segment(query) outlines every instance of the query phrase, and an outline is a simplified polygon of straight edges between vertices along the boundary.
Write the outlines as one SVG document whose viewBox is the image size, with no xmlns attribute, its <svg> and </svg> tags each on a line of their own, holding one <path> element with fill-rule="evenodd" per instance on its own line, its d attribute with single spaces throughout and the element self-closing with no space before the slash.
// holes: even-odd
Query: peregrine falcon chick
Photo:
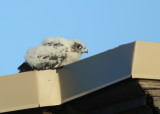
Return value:
<svg viewBox="0 0 160 114">
<path fill-rule="evenodd" d="M 17 68 L 21 72 L 23 72 L 37 70 L 44 70 L 51 69 L 55 69 L 68 64 L 78 61 L 83 53 L 88 53 L 88 51 L 86 48 L 84 43 L 80 41 L 75 39 L 71 39 L 71 40 L 60 37 L 50 37 L 46 39 L 42 42 L 42 44 L 36 47 L 29 49 L 26 55 L 25 56 L 25 62 Z"/>
</svg>

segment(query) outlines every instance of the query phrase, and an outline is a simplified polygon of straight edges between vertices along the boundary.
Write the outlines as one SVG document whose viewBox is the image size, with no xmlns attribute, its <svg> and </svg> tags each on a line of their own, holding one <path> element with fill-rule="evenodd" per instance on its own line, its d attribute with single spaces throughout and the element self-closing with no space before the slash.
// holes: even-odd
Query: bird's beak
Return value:
<svg viewBox="0 0 160 114">
<path fill-rule="evenodd" d="M 86 49 L 81 52 L 83 53 L 88 53 L 88 50 Z"/>
</svg>

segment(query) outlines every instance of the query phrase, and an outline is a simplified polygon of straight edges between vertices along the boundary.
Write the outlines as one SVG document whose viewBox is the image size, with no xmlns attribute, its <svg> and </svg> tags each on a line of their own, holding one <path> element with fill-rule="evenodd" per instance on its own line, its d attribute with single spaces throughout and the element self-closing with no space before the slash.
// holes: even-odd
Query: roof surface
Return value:
<svg viewBox="0 0 160 114">
<path fill-rule="evenodd" d="M 159 71 L 160 65 L 160 43 L 135 41 L 137 42 L 126 44 L 113 49 L 82 60 L 69 65 L 64 66 L 62 69 L 52 70 L 39 71 L 35 71 L 4 76 L 0 76 L 0 94 L 1 92 L 0 101 L 0 112 L 5 112 L 9 111 L 25 109 L 37 107 L 52 106 L 61 104 L 85 95 L 118 82 L 130 78 L 135 78 L 156 79 L 160 79 L 160 69 Z"/>
</svg>

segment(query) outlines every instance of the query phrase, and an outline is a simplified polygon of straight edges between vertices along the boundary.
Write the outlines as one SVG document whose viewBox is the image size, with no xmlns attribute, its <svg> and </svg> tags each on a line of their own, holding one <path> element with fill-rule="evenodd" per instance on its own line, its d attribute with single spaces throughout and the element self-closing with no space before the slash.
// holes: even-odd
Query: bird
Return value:
<svg viewBox="0 0 160 114">
<path fill-rule="evenodd" d="M 82 54 L 84 53 L 88 53 L 88 51 L 85 45 L 82 41 L 75 39 L 68 39 L 61 37 L 51 37 L 44 39 L 41 44 L 35 47 L 29 49 L 24 57 L 25 58 L 25 62 L 24 62 L 18 67 L 19 73 L 23 72 L 39 70 L 56 69 L 64 66 L 65 65 L 70 64 L 72 63 L 80 60 Z"/>
</svg>

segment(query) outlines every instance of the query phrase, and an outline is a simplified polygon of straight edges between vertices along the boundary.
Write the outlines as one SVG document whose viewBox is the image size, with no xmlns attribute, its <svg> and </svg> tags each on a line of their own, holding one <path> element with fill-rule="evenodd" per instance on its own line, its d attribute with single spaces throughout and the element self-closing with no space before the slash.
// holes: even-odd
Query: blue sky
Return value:
<svg viewBox="0 0 160 114">
<path fill-rule="evenodd" d="M 24 56 L 28 48 L 30 48 L 40 44 L 43 39 L 47 37 L 55 36 L 59 36 L 67 38 L 75 38 L 81 40 L 86 43 L 89 53 L 82 56 L 82 58 L 86 58 L 99 53 L 126 43 L 132 42 L 136 40 L 145 41 L 160 42 L 160 0 L 0 0 L 0 36 L 1 42 L 0 49 L 1 53 L 0 60 L 1 63 L 0 68 L 0 75 L 4 75 L 16 73 L 18 72 L 17 68 L 24 60 Z"/>
</svg>

